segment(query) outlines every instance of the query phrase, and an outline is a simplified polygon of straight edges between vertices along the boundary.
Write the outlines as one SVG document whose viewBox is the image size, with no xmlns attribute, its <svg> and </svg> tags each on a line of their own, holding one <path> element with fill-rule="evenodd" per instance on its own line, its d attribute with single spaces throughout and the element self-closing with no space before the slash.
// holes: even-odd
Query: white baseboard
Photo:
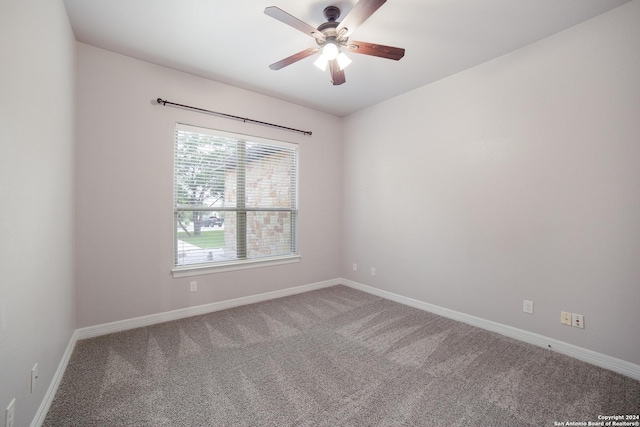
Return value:
<svg viewBox="0 0 640 427">
<path fill-rule="evenodd" d="M 640 365 L 586 349 L 564 342 L 520 329 L 487 320 L 403 296 L 346 279 L 341 279 L 340 283 L 346 286 L 393 301 L 429 312 L 503 335 L 531 344 L 558 352 L 599 367 L 607 369 L 640 381 Z"/>
<path fill-rule="evenodd" d="M 77 340 L 95 337 L 108 334 L 170 321 L 227 309 L 240 306 L 274 299 L 315 290 L 337 285 L 342 282 L 338 279 L 324 281 L 260 294 L 212 303 L 144 316 L 103 324 L 81 328 L 76 330 Z"/>
<path fill-rule="evenodd" d="M 35 427 L 40 427 L 43 423 L 54 398 L 76 344 L 78 340 L 99 336 L 131 329 L 208 313 L 235 307 L 293 295 L 337 285 L 341 283 L 340 278 L 324 281 L 250 296 L 171 311 L 87 327 L 75 330 L 70 340 L 42 402 L 30 426 Z"/>
<path fill-rule="evenodd" d="M 325 281 L 229 300 L 176 310 L 77 329 L 73 334 L 65 351 L 43 400 L 30 427 L 39 427 L 43 423 L 66 369 L 77 340 L 89 338 L 203 314 L 321 289 L 341 284 L 361 291 L 468 324 L 544 348 L 550 348 L 555 351 L 603 368 L 640 380 L 640 365 L 635 364 L 540 335 L 420 301 L 346 279 L 334 279 Z"/>
<path fill-rule="evenodd" d="M 75 347 L 77 340 L 77 331 L 74 331 L 66 348 L 62 358 L 55 372 L 51 382 L 34 418 L 29 426 L 34 427 L 40 427 L 43 423 L 57 391 L 67 367 L 69 361 Z"/>
</svg>

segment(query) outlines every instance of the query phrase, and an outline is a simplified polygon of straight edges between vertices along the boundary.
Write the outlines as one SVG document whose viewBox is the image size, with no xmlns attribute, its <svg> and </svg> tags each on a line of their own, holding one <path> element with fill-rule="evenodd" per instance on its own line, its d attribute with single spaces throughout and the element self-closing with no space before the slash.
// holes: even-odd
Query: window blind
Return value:
<svg viewBox="0 0 640 427">
<path fill-rule="evenodd" d="M 287 256 L 297 254 L 297 196 L 298 148 L 296 144 L 270 140 L 178 124 L 175 130 L 174 191 L 175 259 L 175 267 L 213 265 Z"/>
</svg>

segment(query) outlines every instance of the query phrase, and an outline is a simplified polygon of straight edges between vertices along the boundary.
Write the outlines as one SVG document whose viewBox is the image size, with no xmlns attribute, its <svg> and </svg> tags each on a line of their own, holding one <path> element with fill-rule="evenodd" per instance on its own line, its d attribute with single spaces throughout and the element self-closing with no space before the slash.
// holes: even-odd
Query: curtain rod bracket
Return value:
<svg viewBox="0 0 640 427">
<path fill-rule="evenodd" d="M 284 126 L 261 121 L 251 119 L 218 112 L 176 103 L 165 100 L 161 98 L 156 99 L 157 104 L 165 106 L 168 104 L 174 106 L 203 113 L 210 114 L 231 119 L 239 120 L 246 124 L 247 122 L 276 128 L 289 131 L 296 132 L 311 136 L 312 132 L 310 131 L 306 131 Z"/>
</svg>

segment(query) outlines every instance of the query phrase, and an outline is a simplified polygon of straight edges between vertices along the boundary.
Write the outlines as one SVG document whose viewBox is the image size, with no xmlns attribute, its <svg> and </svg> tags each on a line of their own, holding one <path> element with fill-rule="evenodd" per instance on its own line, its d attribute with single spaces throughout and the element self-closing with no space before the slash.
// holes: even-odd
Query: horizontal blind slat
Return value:
<svg viewBox="0 0 640 427">
<path fill-rule="evenodd" d="M 297 145 L 278 141 L 272 143 L 268 140 L 248 138 L 239 135 L 178 125 L 175 132 L 174 189 L 174 212 L 176 216 L 176 265 L 211 264 L 220 261 L 234 260 L 240 253 L 248 259 L 295 254 L 297 250 L 296 233 L 297 209 Z M 190 236 L 182 228 L 189 219 L 193 221 L 192 227 L 204 227 L 197 237 Z M 236 185 L 243 182 L 244 206 L 239 208 L 235 196 L 239 190 Z M 240 234 L 233 228 L 246 223 L 246 231 Z M 240 223 L 236 222 L 236 214 L 247 216 Z M 236 236 L 242 236 L 239 242 L 235 242 Z"/>
</svg>

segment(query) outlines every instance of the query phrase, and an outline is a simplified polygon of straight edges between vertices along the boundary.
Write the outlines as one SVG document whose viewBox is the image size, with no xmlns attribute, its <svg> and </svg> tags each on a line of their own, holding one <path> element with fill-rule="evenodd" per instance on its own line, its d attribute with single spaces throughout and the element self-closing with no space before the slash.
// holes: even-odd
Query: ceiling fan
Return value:
<svg viewBox="0 0 640 427">
<path fill-rule="evenodd" d="M 269 66 L 273 70 L 278 70 L 317 53 L 321 51 L 321 56 L 313 63 L 321 69 L 325 71 L 328 64 L 333 85 L 340 85 L 346 82 L 344 70 L 352 61 L 342 51 L 374 56 L 399 61 L 404 55 L 406 49 L 358 41 L 350 41 L 349 38 L 361 24 L 386 2 L 386 0 L 360 0 L 341 22 L 336 21 L 340 15 L 340 9 L 335 6 L 327 6 L 323 12 L 328 21 L 315 28 L 275 6 L 266 7 L 264 13 L 314 38 L 317 46 L 296 53 Z"/>
</svg>

